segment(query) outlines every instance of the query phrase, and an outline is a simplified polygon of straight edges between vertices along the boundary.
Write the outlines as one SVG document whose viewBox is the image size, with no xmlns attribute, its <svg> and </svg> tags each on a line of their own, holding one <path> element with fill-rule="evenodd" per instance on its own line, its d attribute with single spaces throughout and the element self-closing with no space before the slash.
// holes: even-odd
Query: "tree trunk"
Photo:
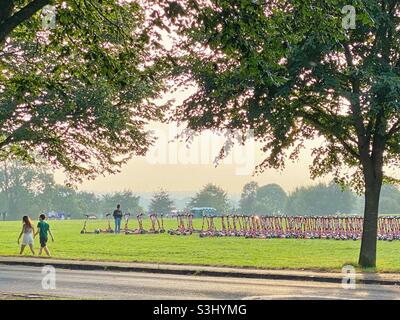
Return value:
<svg viewBox="0 0 400 320">
<path fill-rule="evenodd" d="M 25 6 L 11 16 L 7 17 L 5 12 L 2 13 L 2 17 L 3 21 L 0 22 L 0 46 L 14 29 L 19 25 L 30 18 L 45 6 L 53 2 L 51 0 L 34 0 L 30 2 Z M 14 1 L 8 0 L 5 4 L 7 11 L 11 5 L 13 9 Z M 12 13 L 10 11 L 8 14 Z"/>
<path fill-rule="evenodd" d="M 377 239 L 378 217 L 380 196 L 382 185 L 382 178 L 380 174 L 377 175 L 371 172 L 366 175 L 365 182 L 365 204 L 363 228 L 361 247 L 359 259 L 359 265 L 364 268 L 376 268 Z"/>
</svg>

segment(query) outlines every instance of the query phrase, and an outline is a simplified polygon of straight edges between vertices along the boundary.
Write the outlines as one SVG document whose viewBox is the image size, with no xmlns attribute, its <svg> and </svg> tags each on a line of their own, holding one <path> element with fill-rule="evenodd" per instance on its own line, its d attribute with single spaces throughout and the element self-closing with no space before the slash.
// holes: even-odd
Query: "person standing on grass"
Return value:
<svg viewBox="0 0 400 320">
<path fill-rule="evenodd" d="M 115 232 L 116 234 L 120 233 L 121 223 L 122 217 L 123 215 L 121 210 L 120 209 L 120 204 L 118 204 L 116 210 L 114 210 L 113 215 L 115 222 Z"/>
<path fill-rule="evenodd" d="M 39 222 L 37 226 L 38 230 L 35 234 L 35 238 L 38 233 L 39 234 L 40 242 L 39 256 L 40 255 L 41 255 L 43 250 L 46 252 L 47 256 L 51 256 L 50 252 L 47 246 L 48 236 L 49 233 L 51 237 L 53 242 L 54 242 L 54 238 L 49 225 L 45 220 L 46 220 L 46 216 L 42 213 L 39 217 Z"/>
<path fill-rule="evenodd" d="M 29 247 L 33 255 L 35 255 L 34 248 L 33 249 L 34 239 L 34 229 L 33 224 L 31 220 L 28 216 L 24 216 L 22 219 L 23 224 L 22 229 L 17 241 L 19 245 L 20 244 L 20 240 L 23 235 L 23 237 L 20 251 L 20 255 L 22 255 L 26 246 L 30 246 Z"/>
</svg>

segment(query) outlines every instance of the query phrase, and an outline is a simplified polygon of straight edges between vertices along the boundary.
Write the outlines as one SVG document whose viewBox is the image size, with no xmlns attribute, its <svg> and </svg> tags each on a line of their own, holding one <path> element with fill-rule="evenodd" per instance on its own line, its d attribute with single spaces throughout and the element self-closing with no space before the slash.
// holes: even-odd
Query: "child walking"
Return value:
<svg viewBox="0 0 400 320">
<path fill-rule="evenodd" d="M 23 224 L 22 229 L 17 241 L 19 245 L 20 244 L 20 240 L 23 235 L 23 237 L 20 251 L 20 255 L 22 255 L 26 246 L 30 246 L 29 247 L 33 255 L 35 255 L 34 248 L 33 249 L 34 239 L 34 228 L 31 219 L 27 216 L 23 216 L 22 220 Z"/>
<path fill-rule="evenodd" d="M 51 256 L 50 252 L 47 246 L 48 237 L 48 233 L 49 233 L 51 237 L 53 242 L 54 242 L 54 238 L 49 225 L 45 220 L 46 220 L 46 216 L 42 213 L 39 217 L 39 222 L 37 226 L 38 230 L 35 234 L 35 237 L 39 233 L 40 243 L 39 255 L 41 255 L 43 250 L 46 252 L 47 256 Z"/>
</svg>

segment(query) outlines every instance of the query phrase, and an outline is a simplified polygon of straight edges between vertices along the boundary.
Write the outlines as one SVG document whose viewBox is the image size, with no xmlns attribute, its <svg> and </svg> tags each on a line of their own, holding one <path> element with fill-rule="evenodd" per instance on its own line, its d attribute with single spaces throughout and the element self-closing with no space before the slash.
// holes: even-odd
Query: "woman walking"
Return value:
<svg viewBox="0 0 400 320">
<path fill-rule="evenodd" d="M 33 255 L 35 255 L 34 248 L 33 249 L 34 239 L 34 228 L 31 220 L 28 216 L 24 216 L 22 220 L 23 224 L 21 232 L 18 239 L 18 244 L 20 244 L 20 240 L 22 235 L 23 237 L 20 251 L 20 255 L 22 255 L 26 246 L 28 245 Z"/>
</svg>

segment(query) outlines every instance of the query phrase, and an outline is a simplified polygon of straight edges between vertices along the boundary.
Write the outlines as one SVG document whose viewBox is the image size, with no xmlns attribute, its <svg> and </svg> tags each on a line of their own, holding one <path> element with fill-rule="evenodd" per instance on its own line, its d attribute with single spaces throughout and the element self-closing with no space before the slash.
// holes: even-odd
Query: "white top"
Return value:
<svg viewBox="0 0 400 320">
<path fill-rule="evenodd" d="M 33 228 L 25 226 L 23 228 L 23 234 L 22 245 L 33 245 L 34 241 Z"/>
</svg>

